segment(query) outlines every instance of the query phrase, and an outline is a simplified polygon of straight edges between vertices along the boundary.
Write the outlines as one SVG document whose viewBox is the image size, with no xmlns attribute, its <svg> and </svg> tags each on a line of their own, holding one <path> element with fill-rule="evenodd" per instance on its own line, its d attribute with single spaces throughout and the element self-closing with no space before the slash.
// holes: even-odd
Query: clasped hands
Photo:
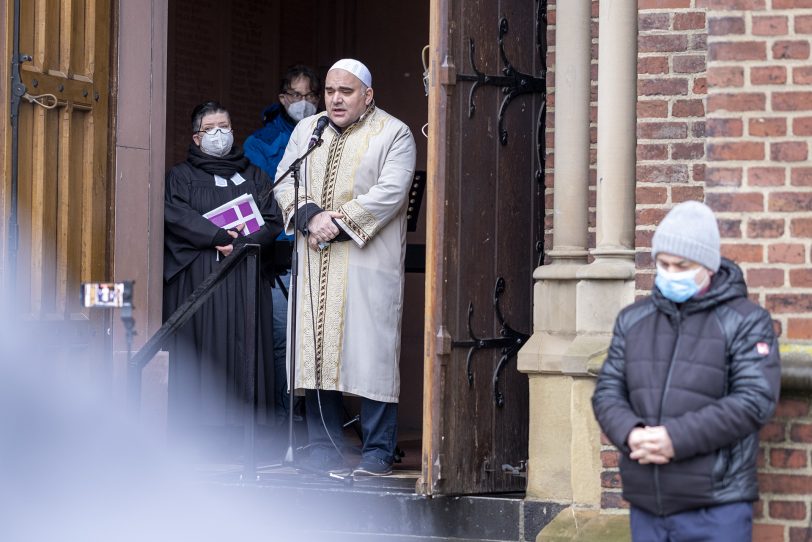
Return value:
<svg viewBox="0 0 812 542">
<path fill-rule="evenodd" d="M 630 433 L 627 440 L 628 445 L 631 450 L 630 458 L 642 464 L 667 464 L 674 456 L 674 452 L 672 443 L 665 426 L 647 426 L 645 427 L 636 427 Z"/>
<path fill-rule="evenodd" d="M 312 217 L 309 221 L 307 226 L 309 234 L 307 238 L 307 242 L 310 248 L 314 250 L 319 250 L 319 243 L 325 243 L 330 241 L 340 234 L 340 229 L 334 224 L 333 219 L 343 217 L 342 213 L 333 211 L 324 211 Z"/>
<path fill-rule="evenodd" d="M 233 244 L 228 244 L 221 246 L 215 246 L 216 250 L 218 251 L 225 257 L 229 256 L 233 251 L 234 247 Z M 229 236 L 235 239 L 239 236 L 239 232 L 244 228 L 244 224 L 238 224 L 234 230 L 226 230 Z"/>
</svg>

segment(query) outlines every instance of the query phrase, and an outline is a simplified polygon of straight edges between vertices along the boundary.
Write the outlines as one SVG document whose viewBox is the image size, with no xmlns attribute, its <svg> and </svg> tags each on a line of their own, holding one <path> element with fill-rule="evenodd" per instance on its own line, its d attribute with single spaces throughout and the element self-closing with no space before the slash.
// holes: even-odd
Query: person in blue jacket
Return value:
<svg viewBox="0 0 812 542">
<path fill-rule="evenodd" d="M 268 106 L 262 113 L 263 126 L 247 138 L 243 146 L 245 156 L 273 179 L 292 132 L 299 120 L 317 113 L 321 92 L 321 81 L 314 70 L 304 65 L 298 64 L 289 68 L 284 75 L 280 86 L 279 101 Z M 292 237 L 281 231 L 274 244 L 274 264 L 276 276 L 273 291 L 273 331 L 275 383 L 274 402 L 278 424 L 283 424 L 287 416 L 290 402 L 286 384 L 287 308 L 287 291 L 290 279 Z"/>
</svg>

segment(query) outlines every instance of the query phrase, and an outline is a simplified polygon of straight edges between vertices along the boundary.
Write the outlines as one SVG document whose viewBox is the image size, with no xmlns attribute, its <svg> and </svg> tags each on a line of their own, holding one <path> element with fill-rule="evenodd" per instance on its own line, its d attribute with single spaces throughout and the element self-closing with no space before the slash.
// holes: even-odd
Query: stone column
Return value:
<svg viewBox="0 0 812 542">
<path fill-rule="evenodd" d="M 573 461 L 585 444 L 581 438 L 595 431 L 583 431 L 581 425 L 590 421 L 582 415 L 584 394 L 580 392 L 581 384 L 565 370 L 565 354 L 576 336 L 576 272 L 588 262 L 588 193 L 590 154 L 590 65 L 591 61 L 590 0 L 570 0 L 557 3 L 556 14 L 557 26 L 555 108 L 555 145 L 556 165 L 554 178 L 553 249 L 547 253 L 552 263 L 535 269 L 534 334 L 518 356 L 519 369 L 529 374 L 530 383 L 530 432 L 527 498 L 567 502 L 599 499 L 600 493 L 585 495 L 579 478 L 590 478 L 595 474 L 574 467 Z"/>
<path fill-rule="evenodd" d="M 563 406 L 571 411 L 571 441 L 580 448 L 571 457 L 573 495 L 571 508 L 562 512 L 537 536 L 537 541 L 572 539 L 577 531 L 580 540 L 609 540 L 607 532 L 619 532 L 617 539 L 627 539 L 628 521 L 621 516 L 600 515 L 600 432 L 592 412 L 589 399 L 594 389 L 594 375 L 598 372 L 609 346 L 614 320 L 619 310 L 634 300 L 634 236 L 636 161 L 637 37 L 637 0 L 601 1 L 599 21 L 597 221 L 597 246 L 592 252 L 595 261 L 576 270 L 576 336 L 563 356 L 562 368 L 578 385 L 572 385 L 568 398 L 559 388 L 558 395 L 569 402 Z M 576 486 L 576 471 L 587 474 L 577 479 L 584 485 Z M 559 435 L 552 437 L 548 433 L 547 438 L 558 441 Z M 579 416 L 583 420 L 579 427 L 575 422 Z M 567 32 L 562 27 L 557 36 Z"/>
<path fill-rule="evenodd" d="M 637 49 L 637 0 L 600 2 L 597 215 L 597 248 L 591 252 L 595 259 L 587 266 L 578 251 L 587 228 L 576 209 L 586 209 L 585 193 L 560 177 L 572 171 L 568 153 L 579 144 L 579 154 L 588 149 L 588 143 L 564 142 L 571 134 L 574 115 L 564 107 L 588 107 L 588 95 L 579 106 L 572 105 L 574 89 L 565 90 L 575 60 L 563 56 L 583 39 L 583 26 L 589 19 L 589 13 L 579 1 L 557 3 L 556 56 L 556 154 L 554 244 L 552 265 L 537 269 L 533 276 L 538 279 L 535 300 L 535 333 L 528 345 L 536 347 L 520 360 L 520 368 L 530 373 L 530 441 L 528 475 L 528 497 L 572 504 L 544 529 L 537 540 L 570 539 L 588 523 L 598 524 L 606 520 L 597 514 L 600 508 L 600 431 L 590 408 L 595 376 L 607 351 L 615 316 L 620 309 L 634 299 L 634 204 L 636 149 Z M 572 232 L 572 223 L 582 224 L 582 231 Z M 577 8 L 579 13 L 577 21 L 569 18 Z"/>
</svg>

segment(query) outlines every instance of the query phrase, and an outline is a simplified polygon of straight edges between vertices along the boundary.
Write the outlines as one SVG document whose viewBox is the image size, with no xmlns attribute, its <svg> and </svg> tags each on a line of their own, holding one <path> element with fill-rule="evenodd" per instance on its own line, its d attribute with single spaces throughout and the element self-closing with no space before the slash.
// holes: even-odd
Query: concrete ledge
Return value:
<svg viewBox="0 0 812 542">
<path fill-rule="evenodd" d="M 601 515 L 597 509 L 575 509 L 570 507 L 563 510 L 538 534 L 535 542 L 628 542 L 630 538 L 629 519 L 627 515 Z"/>
</svg>

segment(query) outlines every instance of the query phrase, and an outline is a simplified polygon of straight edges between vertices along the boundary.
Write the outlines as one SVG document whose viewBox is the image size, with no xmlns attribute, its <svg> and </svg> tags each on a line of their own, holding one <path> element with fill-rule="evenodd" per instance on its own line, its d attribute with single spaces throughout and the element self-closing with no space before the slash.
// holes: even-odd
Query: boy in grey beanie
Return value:
<svg viewBox="0 0 812 542">
<path fill-rule="evenodd" d="M 676 205 L 660 223 L 651 244 L 657 270 L 653 294 L 623 309 L 617 318 L 609 351 L 599 376 L 593 398 L 593 408 L 601 428 L 621 453 L 620 471 L 624 498 L 629 501 L 632 539 L 650 541 L 689 540 L 739 541 L 752 539 L 752 502 L 758 498 L 756 467 L 759 429 L 770 419 L 779 396 L 780 360 L 770 314 L 749 299 L 740 267 L 720 255 L 720 235 L 712 210 L 702 203 L 691 201 Z"/>
</svg>

